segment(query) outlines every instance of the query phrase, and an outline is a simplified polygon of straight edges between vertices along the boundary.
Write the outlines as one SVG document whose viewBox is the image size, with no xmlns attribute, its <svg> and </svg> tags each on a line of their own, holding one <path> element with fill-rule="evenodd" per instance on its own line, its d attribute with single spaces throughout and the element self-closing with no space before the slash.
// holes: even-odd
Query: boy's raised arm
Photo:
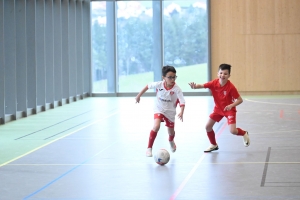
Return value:
<svg viewBox="0 0 300 200">
<path fill-rule="evenodd" d="M 192 82 L 188 83 L 192 89 L 199 89 L 204 88 L 204 84 L 196 84 L 195 82 Z"/>
</svg>

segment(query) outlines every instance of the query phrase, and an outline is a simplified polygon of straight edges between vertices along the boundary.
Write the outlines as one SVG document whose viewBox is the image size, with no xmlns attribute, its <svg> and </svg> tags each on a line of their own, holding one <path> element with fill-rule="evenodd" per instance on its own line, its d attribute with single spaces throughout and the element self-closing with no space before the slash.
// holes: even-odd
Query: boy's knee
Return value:
<svg viewBox="0 0 300 200">
<path fill-rule="evenodd" d="M 175 132 L 173 131 L 169 131 L 169 135 L 172 136 L 176 135 L 175 134 Z"/>
<path fill-rule="evenodd" d="M 153 131 L 158 132 L 160 128 L 160 126 L 154 126 L 153 129 Z"/>
<path fill-rule="evenodd" d="M 171 136 L 175 135 L 175 131 L 174 128 L 172 128 L 168 127 L 168 134 Z"/>
<path fill-rule="evenodd" d="M 205 128 L 207 132 L 209 132 L 213 130 L 212 127 L 213 126 L 209 126 L 207 124 Z"/>
</svg>

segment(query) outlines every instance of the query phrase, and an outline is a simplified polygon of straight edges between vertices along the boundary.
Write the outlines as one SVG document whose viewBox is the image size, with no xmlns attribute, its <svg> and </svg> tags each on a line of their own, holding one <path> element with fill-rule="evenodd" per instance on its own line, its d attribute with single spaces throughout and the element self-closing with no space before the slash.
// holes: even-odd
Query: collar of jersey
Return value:
<svg viewBox="0 0 300 200">
<path fill-rule="evenodd" d="M 164 84 L 164 88 L 167 90 L 170 90 L 175 86 L 176 82 L 174 82 L 174 84 L 171 88 L 167 88 L 166 86 L 166 82 L 164 80 L 163 86 Z"/>
</svg>

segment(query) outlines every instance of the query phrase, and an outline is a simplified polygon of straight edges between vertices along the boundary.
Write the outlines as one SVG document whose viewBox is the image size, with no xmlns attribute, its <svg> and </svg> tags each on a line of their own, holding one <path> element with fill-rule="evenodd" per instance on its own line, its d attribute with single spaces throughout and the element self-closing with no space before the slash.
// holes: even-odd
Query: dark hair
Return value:
<svg viewBox="0 0 300 200">
<path fill-rule="evenodd" d="M 228 71 L 230 75 L 231 69 L 231 65 L 227 64 L 222 64 L 219 66 L 219 70 L 228 70 Z"/>
<path fill-rule="evenodd" d="M 162 71 L 162 75 L 165 77 L 167 73 L 171 71 L 171 72 L 176 73 L 176 69 L 172 66 L 166 65 L 167 66 L 163 66 Z"/>
</svg>

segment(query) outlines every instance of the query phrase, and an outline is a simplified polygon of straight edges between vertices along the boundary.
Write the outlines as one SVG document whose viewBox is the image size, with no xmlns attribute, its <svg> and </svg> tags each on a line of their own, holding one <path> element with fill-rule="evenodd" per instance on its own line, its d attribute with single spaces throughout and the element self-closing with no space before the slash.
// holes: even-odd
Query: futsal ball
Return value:
<svg viewBox="0 0 300 200">
<path fill-rule="evenodd" d="M 155 162 L 160 165 L 164 165 L 168 163 L 170 159 L 170 155 L 168 151 L 164 149 L 160 149 L 155 153 L 154 158 Z"/>
</svg>

